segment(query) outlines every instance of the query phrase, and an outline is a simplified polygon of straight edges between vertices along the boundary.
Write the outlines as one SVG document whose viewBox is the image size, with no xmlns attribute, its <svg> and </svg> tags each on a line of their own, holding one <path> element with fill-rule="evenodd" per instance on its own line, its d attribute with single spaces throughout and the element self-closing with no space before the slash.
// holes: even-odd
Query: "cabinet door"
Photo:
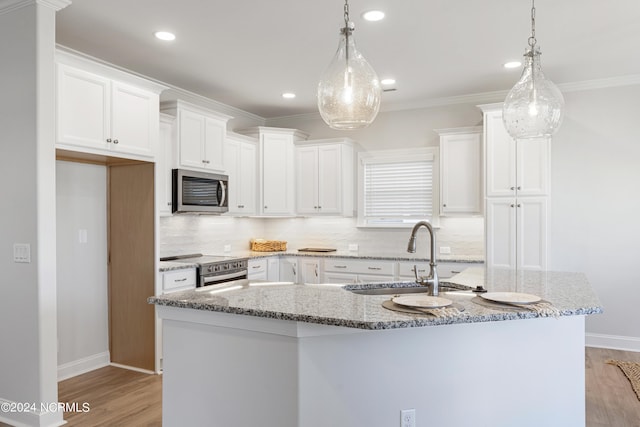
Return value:
<svg viewBox="0 0 640 427">
<path fill-rule="evenodd" d="M 519 198 L 516 203 L 517 220 L 517 268 L 527 270 L 546 270 L 547 260 L 547 197 Z"/>
<path fill-rule="evenodd" d="M 226 133 L 226 122 L 208 117 L 205 118 L 205 132 L 203 154 L 204 168 L 216 171 L 224 171 L 224 159 L 223 155 L 224 145 L 224 141 Z"/>
<path fill-rule="evenodd" d="M 494 199 L 486 199 L 486 259 L 488 267 L 495 267 L 515 269 L 517 265 L 516 260 L 516 200 L 512 198 L 506 198 Z"/>
<path fill-rule="evenodd" d="M 549 162 L 550 140 L 545 138 L 537 139 L 525 139 L 517 141 L 517 192 L 518 196 L 528 196 L 547 195 L 549 191 Z"/>
<path fill-rule="evenodd" d="M 358 282 L 361 283 L 376 283 L 383 282 L 387 283 L 395 281 L 393 276 L 374 275 L 370 275 L 360 274 L 358 276 Z"/>
<path fill-rule="evenodd" d="M 264 259 L 252 259 L 248 261 L 248 265 L 247 267 L 248 273 L 247 275 L 249 280 L 267 280 L 268 274 L 268 263 L 267 259 L 263 258 Z"/>
<path fill-rule="evenodd" d="M 469 134 L 462 134 L 442 135 L 440 143 L 441 167 L 441 214 L 478 214 L 481 210 L 481 140 L 479 132 Z"/>
<path fill-rule="evenodd" d="M 486 197 L 501 196 L 515 196 L 516 178 L 516 145 L 514 141 L 507 132 L 503 124 L 501 111 L 485 113 L 485 134 L 486 156 Z"/>
<path fill-rule="evenodd" d="M 261 141 L 262 145 L 263 189 L 263 200 L 262 212 L 267 215 L 290 215 L 294 213 L 293 192 L 295 175 L 293 162 L 294 150 L 292 137 L 288 135 L 272 134 L 264 134 Z"/>
<path fill-rule="evenodd" d="M 298 261 L 298 265 L 300 270 L 300 282 L 307 284 L 316 284 L 320 283 L 320 264 L 319 260 L 315 259 L 308 259 L 302 258 Z"/>
<path fill-rule="evenodd" d="M 314 214 L 318 213 L 318 147 L 297 147 L 296 152 L 297 161 L 296 164 L 297 177 L 296 184 L 296 193 L 297 213 L 302 214 Z"/>
<path fill-rule="evenodd" d="M 341 145 L 328 145 L 326 146 L 319 146 L 317 155 L 318 161 L 318 181 L 318 212 L 324 214 L 342 214 L 342 200 L 343 186 Z"/>
<path fill-rule="evenodd" d="M 112 88 L 111 131 L 112 149 L 127 153 L 151 156 L 155 155 L 158 132 L 158 96 L 152 93 L 132 86 L 117 82 L 112 82 Z"/>
<path fill-rule="evenodd" d="M 275 282 L 279 281 L 279 258 L 277 257 L 267 258 L 267 280 L 272 281 L 270 282 Z"/>
<path fill-rule="evenodd" d="M 98 149 L 109 149 L 110 127 L 109 113 L 111 108 L 110 101 L 110 83 L 109 79 L 64 65 L 58 64 L 57 69 L 57 108 L 56 115 L 57 121 L 56 134 L 56 142 Z"/>
<path fill-rule="evenodd" d="M 285 282 L 289 282 L 298 283 L 298 258 L 281 258 L 279 268 L 279 280 Z"/>
<path fill-rule="evenodd" d="M 225 157 L 224 166 L 227 174 L 229 178 L 228 183 L 228 201 L 229 213 L 241 213 L 241 202 L 240 204 L 242 188 L 241 159 L 241 142 L 229 139 L 225 142 L 224 159 Z"/>
<path fill-rule="evenodd" d="M 179 130 L 179 162 L 181 166 L 203 169 L 205 165 L 205 161 L 203 153 L 205 134 L 205 118 L 200 114 L 195 113 L 188 110 L 180 110 L 178 117 L 179 122 L 178 126 Z"/>
<path fill-rule="evenodd" d="M 238 201 L 239 211 L 245 214 L 256 214 L 256 181 L 256 145 L 249 143 L 241 143 L 239 155 L 239 168 L 240 174 L 237 188 L 240 194 L 237 200 Z"/>
<path fill-rule="evenodd" d="M 322 283 L 331 284 L 346 284 L 357 283 L 358 279 L 358 275 L 354 274 L 341 273 L 331 272 L 325 272 L 323 277 Z"/>
</svg>

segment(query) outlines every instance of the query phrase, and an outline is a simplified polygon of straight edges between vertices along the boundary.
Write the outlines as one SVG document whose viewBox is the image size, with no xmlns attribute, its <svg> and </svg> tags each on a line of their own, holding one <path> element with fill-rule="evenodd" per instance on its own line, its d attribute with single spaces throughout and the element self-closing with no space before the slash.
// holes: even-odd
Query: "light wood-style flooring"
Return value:
<svg viewBox="0 0 640 427">
<path fill-rule="evenodd" d="M 161 426 L 162 376 L 145 374 L 113 367 L 106 367 L 63 381 L 59 383 L 59 402 L 89 403 L 91 410 L 86 413 L 65 413 L 65 419 L 70 427 L 101 426 L 121 426 L 126 427 Z M 586 427 L 640 427 L 640 403 L 623 373 L 616 366 L 605 364 L 606 359 L 615 359 L 640 362 L 640 353 L 594 348 L 586 348 Z M 0 422 L 0 427 L 8 426 Z"/>
</svg>

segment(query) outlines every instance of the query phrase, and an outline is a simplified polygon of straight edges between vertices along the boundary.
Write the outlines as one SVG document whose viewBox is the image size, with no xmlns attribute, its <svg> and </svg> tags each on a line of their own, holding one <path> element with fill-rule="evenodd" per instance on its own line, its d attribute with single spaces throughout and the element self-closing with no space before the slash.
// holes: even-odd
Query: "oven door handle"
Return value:
<svg viewBox="0 0 640 427">
<path fill-rule="evenodd" d="M 244 271 L 239 272 L 231 273 L 223 275 L 201 276 L 203 285 L 205 285 L 210 282 L 218 282 L 228 280 L 239 279 L 246 278 L 248 272 Z"/>
</svg>

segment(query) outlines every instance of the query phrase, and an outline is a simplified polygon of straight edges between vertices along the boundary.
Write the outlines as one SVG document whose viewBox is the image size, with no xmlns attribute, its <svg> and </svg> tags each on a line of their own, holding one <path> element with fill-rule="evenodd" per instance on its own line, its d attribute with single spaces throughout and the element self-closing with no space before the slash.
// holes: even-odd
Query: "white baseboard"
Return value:
<svg viewBox="0 0 640 427">
<path fill-rule="evenodd" d="M 107 352 L 100 353 L 70 362 L 58 366 L 58 382 L 87 372 L 110 365 L 110 354 L 107 350 Z"/>
<path fill-rule="evenodd" d="M 110 363 L 110 365 L 116 367 L 124 369 L 126 369 L 138 372 L 149 374 L 156 374 L 156 372 L 154 371 L 144 369 L 116 363 Z"/>
<path fill-rule="evenodd" d="M 640 338 L 636 337 L 610 335 L 587 333 L 585 343 L 586 347 L 592 347 L 605 348 L 636 352 L 640 352 Z"/>
</svg>

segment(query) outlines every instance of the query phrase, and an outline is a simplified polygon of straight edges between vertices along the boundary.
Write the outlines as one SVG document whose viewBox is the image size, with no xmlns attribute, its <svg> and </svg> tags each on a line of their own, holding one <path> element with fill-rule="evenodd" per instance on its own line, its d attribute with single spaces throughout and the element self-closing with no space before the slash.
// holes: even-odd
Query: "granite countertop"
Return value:
<svg viewBox="0 0 640 427">
<path fill-rule="evenodd" d="M 388 286 L 400 287 L 413 286 L 413 282 L 401 282 L 389 284 L 339 285 L 304 285 L 281 282 L 259 282 L 245 280 L 229 283 L 217 288 L 209 287 L 148 298 L 149 303 L 164 306 L 229 313 L 320 324 L 373 330 L 499 321 L 541 317 L 541 315 L 526 308 L 514 308 L 494 309 L 473 302 L 477 295 L 468 290 L 440 294 L 453 301 L 455 305 L 464 309 L 458 314 L 446 317 L 436 317 L 425 314 L 410 314 L 392 311 L 381 306 L 383 302 L 390 299 L 391 295 L 363 295 L 350 292 L 354 287 L 366 288 Z M 522 272 L 474 267 L 466 270 L 443 283 L 452 282 L 462 288 L 470 289 L 480 285 L 491 291 L 505 291 L 527 293 L 537 295 L 549 302 L 558 310 L 557 316 L 589 315 L 603 312 L 601 304 L 584 275 L 580 273 L 552 272 Z"/>
<path fill-rule="evenodd" d="M 300 252 L 296 250 L 287 250 L 289 251 L 266 252 L 248 251 L 244 251 L 222 254 L 224 256 L 232 258 L 245 259 L 256 259 L 276 256 L 283 257 L 292 257 L 335 258 L 370 259 L 401 262 L 401 261 L 426 262 L 430 261 L 425 257 L 421 257 L 407 253 L 408 254 L 399 254 L 370 253 L 362 251 L 309 252 Z M 158 267 L 160 272 L 197 267 L 197 264 L 174 261 L 159 261 Z M 454 256 L 446 258 L 438 258 L 437 263 L 484 263 L 483 259 L 477 257 L 467 256 Z M 222 255 L 221 254 L 208 254 L 210 255 Z"/>
</svg>

